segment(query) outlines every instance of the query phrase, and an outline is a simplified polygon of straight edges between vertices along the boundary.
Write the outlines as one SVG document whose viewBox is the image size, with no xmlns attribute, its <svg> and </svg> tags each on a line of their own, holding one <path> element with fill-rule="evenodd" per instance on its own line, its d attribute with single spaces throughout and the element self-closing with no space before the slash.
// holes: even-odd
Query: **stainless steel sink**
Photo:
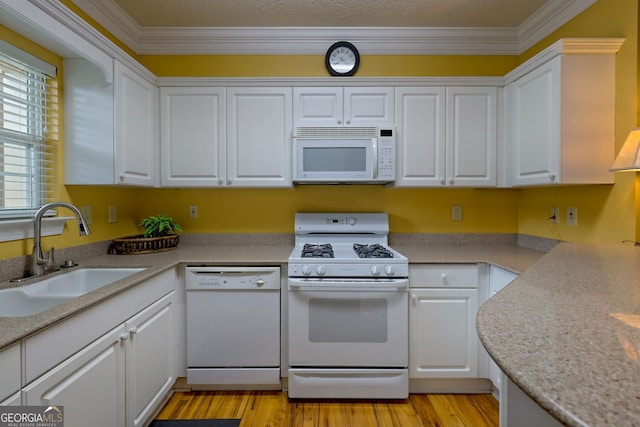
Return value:
<svg viewBox="0 0 640 427">
<path fill-rule="evenodd" d="M 0 290 L 0 317 L 23 317 L 33 315 L 110 284 L 143 270 L 145 268 L 83 268 L 56 275 L 34 283 L 14 288 Z"/>
</svg>

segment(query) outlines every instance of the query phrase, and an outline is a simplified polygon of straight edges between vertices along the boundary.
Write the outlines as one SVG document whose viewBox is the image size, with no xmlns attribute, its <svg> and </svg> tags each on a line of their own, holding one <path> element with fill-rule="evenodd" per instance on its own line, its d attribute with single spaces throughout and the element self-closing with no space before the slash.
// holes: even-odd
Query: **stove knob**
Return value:
<svg viewBox="0 0 640 427">
<path fill-rule="evenodd" d="M 385 272 L 387 276 L 391 276 L 395 275 L 395 269 L 390 265 L 386 265 L 385 268 Z"/>
<path fill-rule="evenodd" d="M 379 266 L 377 265 L 372 265 L 370 269 L 371 273 L 373 276 L 377 276 L 381 274 L 380 273 Z"/>
<path fill-rule="evenodd" d="M 322 276 L 325 275 L 326 271 L 323 265 L 317 265 L 315 270 L 318 276 Z"/>
<path fill-rule="evenodd" d="M 310 275 L 311 274 L 311 270 L 309 266 L 307 265 L 303 265 L 302 268 L 302 274 L 306 276 Z"/>
</svg>

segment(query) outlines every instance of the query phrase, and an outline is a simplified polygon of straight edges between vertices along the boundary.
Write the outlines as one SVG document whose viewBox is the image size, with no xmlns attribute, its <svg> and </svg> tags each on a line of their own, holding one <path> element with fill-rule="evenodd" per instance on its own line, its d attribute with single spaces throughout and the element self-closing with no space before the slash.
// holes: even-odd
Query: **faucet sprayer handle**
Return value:
<svg viewBox="0 0 640 427">
<path fill-rule="evenodd" d="M 54 247 L 51 247 L 47 253 L 45 268 L 47 270 L 54 268 L 55 263 L 54 254 Z"/>
</svg>

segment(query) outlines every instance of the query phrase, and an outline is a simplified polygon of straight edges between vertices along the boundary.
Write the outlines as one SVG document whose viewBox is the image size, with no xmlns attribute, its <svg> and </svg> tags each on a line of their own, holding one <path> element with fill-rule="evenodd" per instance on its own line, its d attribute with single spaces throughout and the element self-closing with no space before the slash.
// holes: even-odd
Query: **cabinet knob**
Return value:
<svg viewBox="0 0 640 427">
<path fill-rule="evenodd" d="M 122 333 L 120 336 L 120 340 L 122 341 L 126 341 L 128 339 L 129 335 L 126 333 Z"/>
<path fill-rule="evenodd" d="M 130 330 L 130 334 L 133 335 L 137 333 L 137 327 L 133 326 L 135 327 L 131 327 Z"/>
<path fill-rule="evenodd" d="M 416 294 L 412 294 L 410 298 L 411 298 L 412 301 L 417 301 L 418 298 Z"/>
<path fill-rule="evenodd" d="M 124 182 L 125 181 L 125 177 L 124 175 L 120 175 L 119 178 L 120 182 Z"/>
<path fill-rule="evenodd" d="M 454 179 L 452 178 L 449 179 L 449 184 L 452 185 L 454 184 Z"/>
<path fill-rule="evenodd" d="M 347 119 L 346 122 L 347 125 L 351 123 L 351 120 L 349 119 Z"/>
<path fill-rule="evenodd" d="M 440 184 L 444 186 L 445 184 L 446 186 L 446 182 L 444 178 L 441 178 L 440 180 Z"/>
<path fill-rule="evenodd" d="M 552 173 L 550 173 L 549 176 L 549 180 L 551 181 L 555 181 L 556 177 L 556 175 Z"/>
<path fill-rule="evenodd" d="M 337 119 L 337 123 L 338 125 L 342 124 L 342 119 Z"/>
</svg>

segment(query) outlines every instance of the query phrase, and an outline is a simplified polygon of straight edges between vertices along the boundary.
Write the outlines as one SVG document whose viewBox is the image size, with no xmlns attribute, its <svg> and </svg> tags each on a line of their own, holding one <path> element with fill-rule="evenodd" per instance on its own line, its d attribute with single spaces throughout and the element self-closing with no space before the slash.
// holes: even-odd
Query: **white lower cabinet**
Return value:
<svg viewBox="0 0 640 427">
<path fill-rule="evenodd" d="M 120 427 L 136 427 L 145 425 L 170 391 L 175 380 L 173 307 L 177 278 L 177 270 L 169 270 L 155 276 L 136 286 L 24 340 L 23 368 L 26 385 L 22 389 L 22 403 L 29 405 L 64 405 L 65 427 L 79 427 L 94 425 Z"/>
<path fill-rule="evenodd" d="M 167 338 L 170 331 L 172 292 L 49 371 L 23 389 L 23 402 L 28 405 L 64 405 L 65 426 L 69 427 L 93 425 L 120 427 L 124 426 L 131 427 L 144 425 L 172 386 L 174 379 L 171 372 L 171 340 Z"/>
<path fill-rule="evenodd" d="M 0 352 L 0 405 L 16 404 L 14 402 L 17 394 L 19 400 L 19 392 L 21 384 L 21 360 L 20 344 L 18 343 Z"/>
<path fill-rule="evenodd" d="M 414 378 L 472 378 L 477 376 L 478 367 L 477 358 L 477 340 L 475 332 L 475 314 L 477 310 L 478 294 L 477 289 L 410 289 L 410 300 L 410 375 Z"/>
<path fill-rule="evenodd" d="M 175 379 L 172 374 L 171 357 L 173 346 L 170 336 L 172 317 L 172 306 L 173 292 L 160 300 L 127 322 L 125 326 L 128 333 L 125 356 L 127 408 L 127 427 L 134 427 L 143 426 L 173 385 Z"/>
<path fill-rule="evenodd" d="M 441 264 L 410 265 L 409 354 L 409 378 L 474 378 L 478 376 L 478 341 L 475 325 L 476 314 L 478 307 L 478 293 L 479 267 L 474 264 L 445 265 Z"/>
<path fill-rule="evenodd" d="M 124 348 L 121 340 L 126 331 L 121 325 L 45 374 L 23 389 L 23 403 L 27 405 L 64 405 L 64 421 L 66 427 L 82 427 L 90 425 L 100 425 L 106 427 L 117 427 L 126 426 L 124 383 L 125 379 Z"/>
</svg>

